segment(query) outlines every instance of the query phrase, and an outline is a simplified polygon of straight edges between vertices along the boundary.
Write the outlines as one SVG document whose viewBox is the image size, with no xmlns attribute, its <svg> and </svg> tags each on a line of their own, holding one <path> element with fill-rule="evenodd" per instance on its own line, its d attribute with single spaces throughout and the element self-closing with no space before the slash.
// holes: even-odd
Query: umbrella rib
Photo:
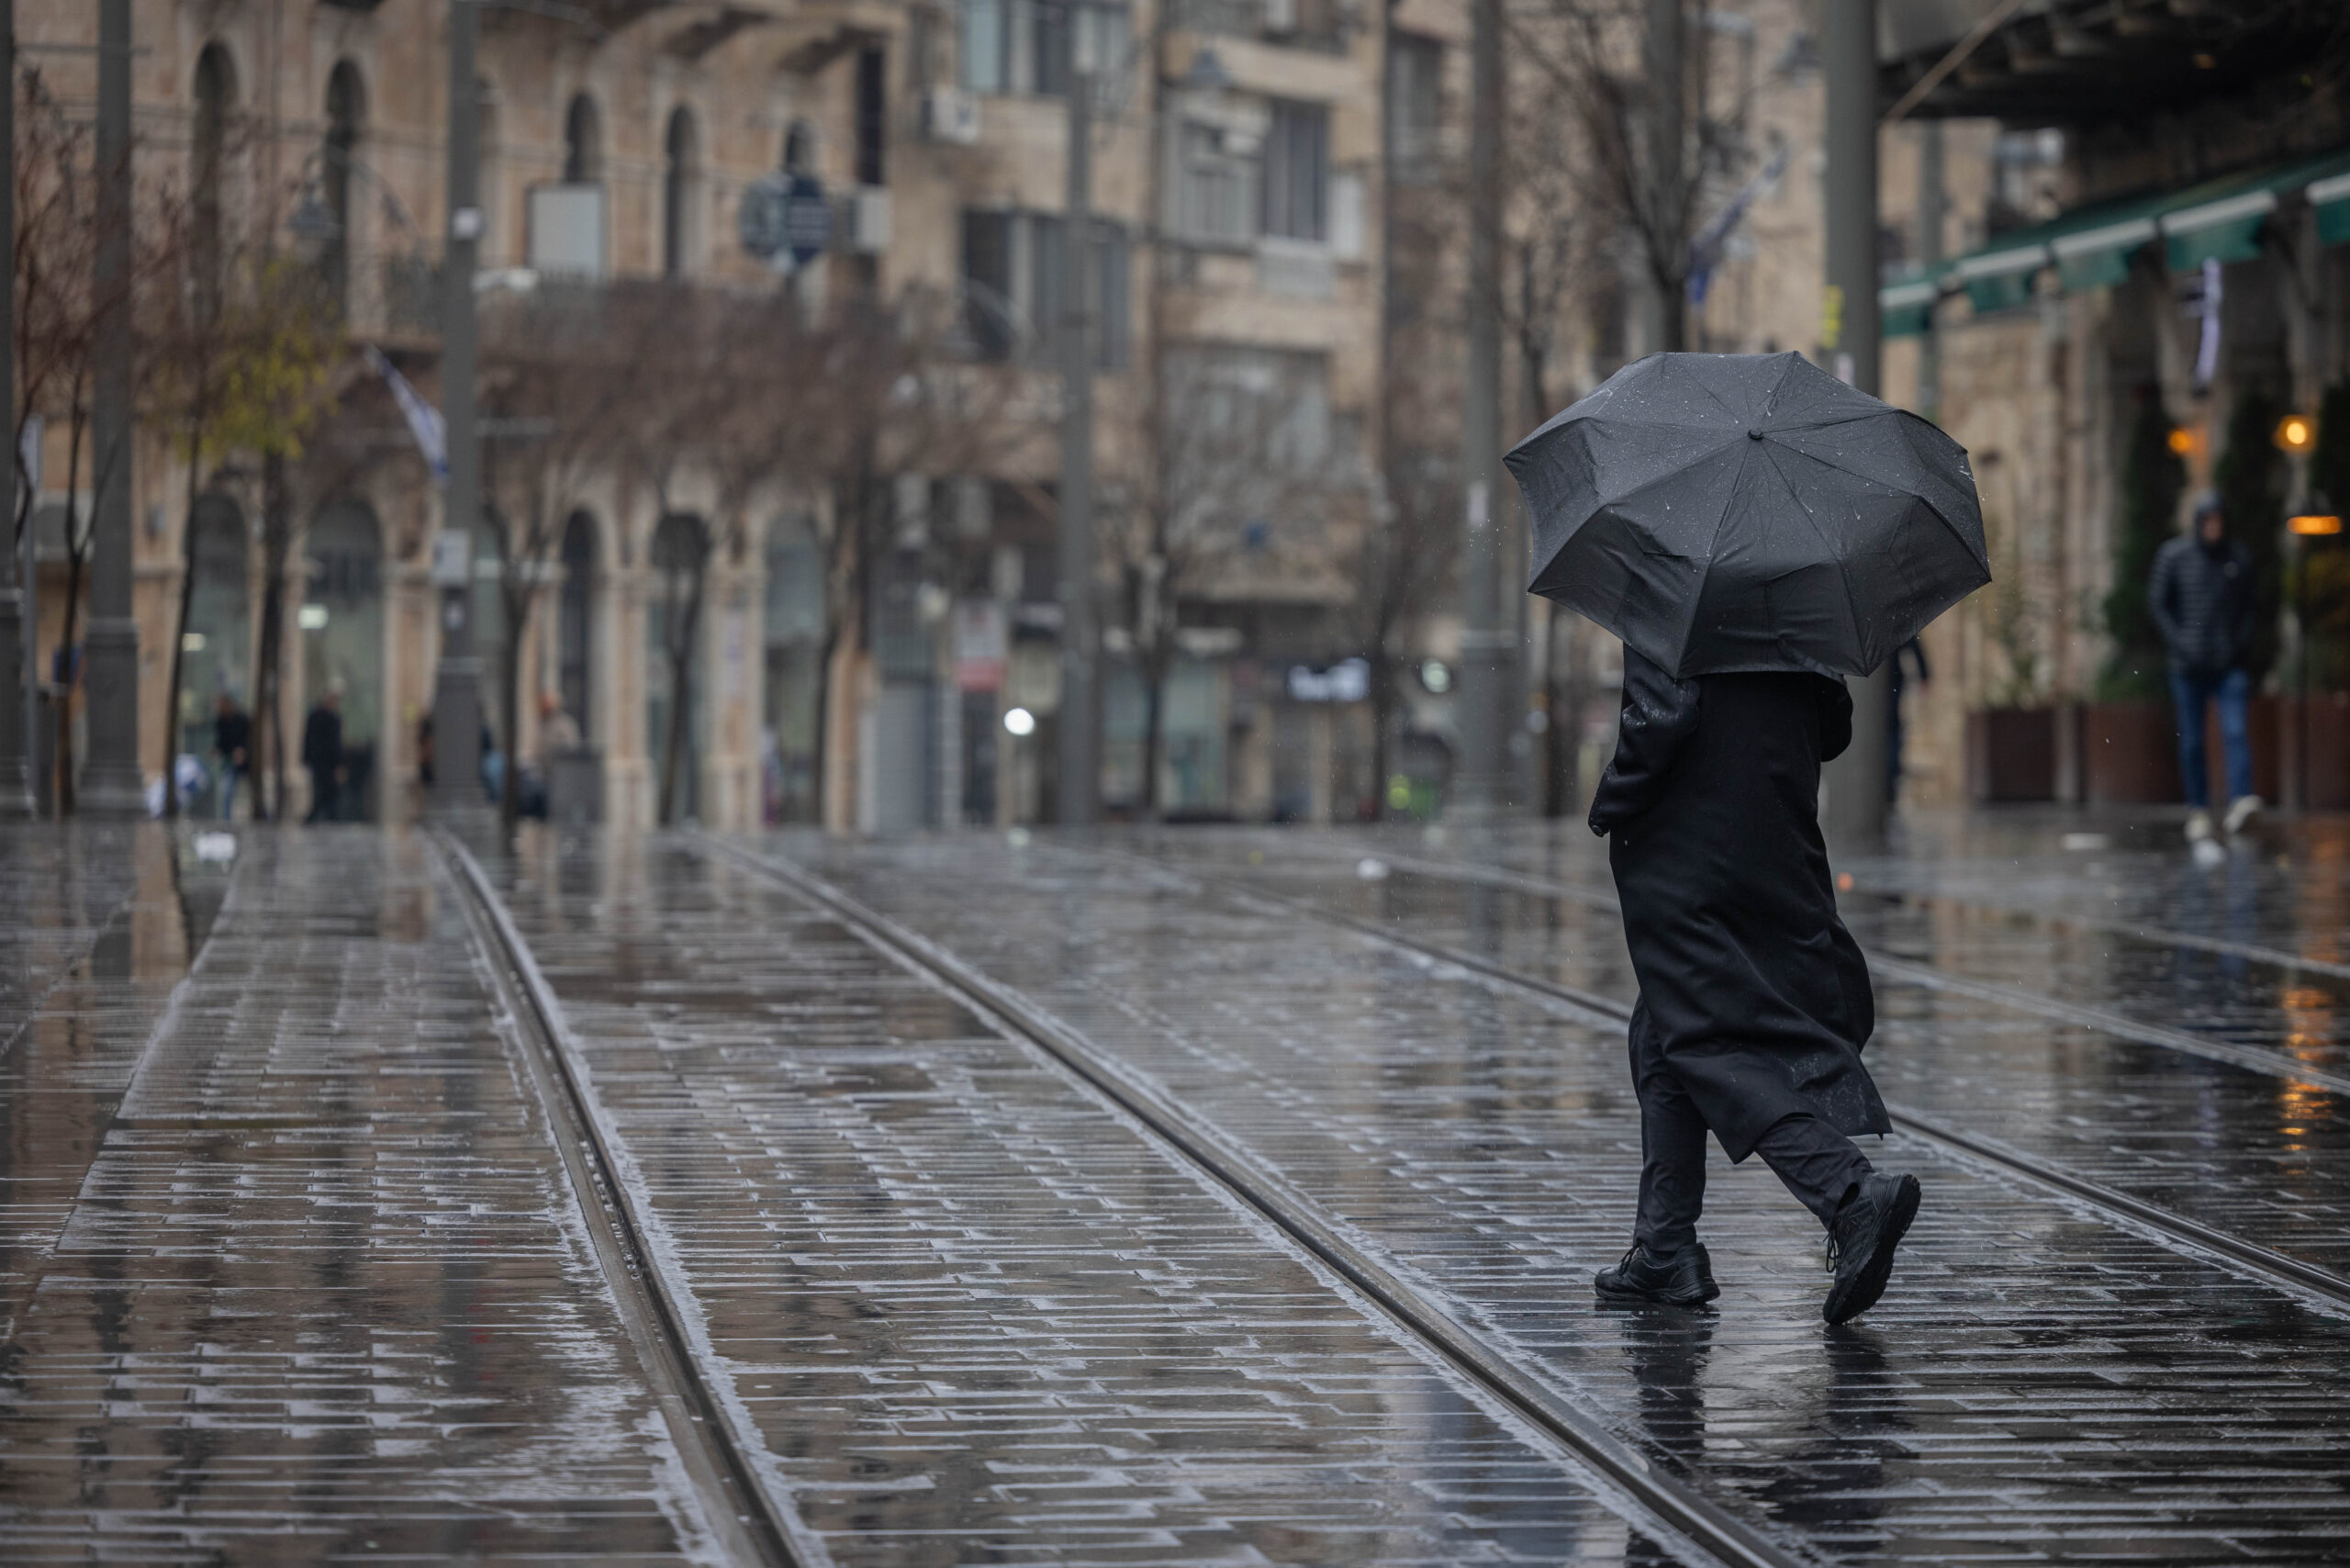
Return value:
<svg viewBox="0 0 2350 1568">
<path fill-rule="evenodd" d="M 1746 464 L 1752 460 L 1753 453 L 1750 450 L 1742 454 L 1740 465 L 1724 487 L 1722 508 L 1708 541 L 1695 591 L 1689 596 L 1688 610 L 1679 632 L 1680 644 L 1685 660 L 1691 637 L 1702 605 L 1730 511 L 1739 491 Z M 1677 679 L 1680 672 L 1676 666 L 1674 673 Z M 1750 449 L 1754 443 L 1745 442 Z"/>
<path fill-rule="evenodd" d="M 1818 522 L 1812 508 L 1805 502 L 1802 495 L 1779 463 L 1774 452 L 1770 456 L 1772 468 L 1821 543 L 1830 560 L 1834 563 L 1843 591 L 1842 596 L 1847 622 L 1846 631 L 1852 637 L 1856 652 L 1860 647 L 1860 629 L 1853 616 L 1854 598 L 1844 556 L 1835 546 L 1835 542 Z"/>
<path fill-rule="evenodd" d="M 1788 442 L 1788 449 L 1823 465 L 1881 487 L 1893 493 L 1908 495 L 1920 503 L 1961 544 L 1970 556 L 1987 568 L 1987 555 L 1978 555 L 1962 531 L 1931 500 L 1918 491 L 1890 483 L 1876 476 L 1864 473 L 1850 465 Z"/>
</svg>

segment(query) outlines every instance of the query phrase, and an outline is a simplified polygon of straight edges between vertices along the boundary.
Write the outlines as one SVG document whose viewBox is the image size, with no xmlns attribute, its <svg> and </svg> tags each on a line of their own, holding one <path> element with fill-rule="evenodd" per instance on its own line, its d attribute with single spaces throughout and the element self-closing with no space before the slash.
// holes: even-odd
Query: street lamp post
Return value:
<svg viewBox="0 0 2350 1568">
<path fill-rule="evenodd" d="M 97 169 L 95 286 L 103 306 L 96 334 L 92 433 L 96 475 L 91 576 L 91 615 L 83 655 L 88 753 L 78 801 L 91 815 L 127 816 L 143 813 L 146 790 L 139 760 L 139 640 L 133 603 L 134 448 L 130 305 L 131 166 L 131 0 L 100 0 L 95 152 Z"/>
<path fill-rule="evenodd" d="M 1089 826 L 1096 821 L 1100 784 L 1098 646 L 1094 596 L 1095 547 L 1092 510 L 1092 326 L 1091 313 L 1091 118 L 1093 75 L 1072 62 L 1069 81 L 1065 293 L 1061 346 L 1063 361 L 1062 463 L 1057 534 L 1061 625 L 1058 786 L 1059 822 L 1070 827 Z"/>
<path fill-rule="evenodd" d="M 19 698 L 32 674 L 23 641 L 35 586 L 17 572 L 18 549 L 0 550 L 0 820 L 32 816 L 31 739 L 28 704 Z M 14 168 L 14 99 L 15 62 L 14 0 L 0 0 L 0 168 Z M 11 443 L 16 436 L 13 289 L 0 290 L 0 389 L 6 389 L 6 427 Z M 0 178 L 0 252 L 15 253 L 14 180 Z"/>
<path fill-rule="evenodd" d="M 1833 370 L 1857 388 L 1874 396 L 1879 389 L 1876 0 L 1827 0 L 1822 52 L 1826 91 L 1827 286 L 1837 302 Z M 1887 813 L 1889 669 L 1882 668 L 1849 682 L 1853 706 L 1851 745 L 1825 771 L 1824 825 L 1830 839 L 1845 846 L 1865 846 L 1883 839 Z"/>
<path fill-rule="evenodd" d="M 447 473 L 442 545 L 435 552 L 435 578 L 442 591 L 442 642 L 433 703 L 434 801 L 444 810 L 478 802 L 480 711 L 479 666 L 473 637 L 471 538 L 480 520 L 480 472 L 476 406 L 476 266 L 483 218 L 477 204 L 478 92 L 476 60 L 478 13 L 476 0 L 450 0 L 447 152 L 447 220 L 443 268 L 443 409 Z"/>
<path fill-rule="evenodd" d="M 1472 822 L 1492 818 L 1503 808 L 1511 775 L 1509 753 L 1517 640 L 1515 617 L 1505 612 L 1505 537 L 1500 509 L 1500 330 L 1502 17 L 1499 0 L 1472 0 L 1467 371 L 1462 423 L 1466 540 L 1458 697 L 1461 746 L 1455 805 L 1461 816 Z"/>
</svg>

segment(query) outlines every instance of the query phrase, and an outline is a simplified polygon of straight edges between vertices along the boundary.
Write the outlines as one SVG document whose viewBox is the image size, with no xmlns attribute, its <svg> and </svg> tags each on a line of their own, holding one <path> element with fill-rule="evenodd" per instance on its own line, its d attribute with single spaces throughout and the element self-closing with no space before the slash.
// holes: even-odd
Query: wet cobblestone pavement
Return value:
<svg viewBox="0 0 2350 1568">
<path fill-rule="evenodd" d="M 664 1558 L 707 1539 L 593 1271 L 541 1111 L 528 1095 L 467 939 L 419 844 L 367 833 L 250 834 L 234 874 L 173 870 L 170 840 L 151 828 L 127 848 L 136 876 L 125 943 L 104 940 L 45 1000 L 6 1058 L 6 1342 L 0 1375 L 0 1559 L 100 1562 Z M 218 905 L 208 933 L 181 913 Z"/>
<path fill-rule="evenodd" d="M 856 1563 L 2350 1562 L 2350 1247 L 2342 1116 L 2350 834 L 2341 823 L 2268 825 L 2208 872 L 2177 851 L 2175 823 L 2023 814 L 1924 821 L 1893 854 L 1847 862 L 1846 913 L 1876 965 L 1882 1026 L 1870 1063 L 1911 1123 L 1875 1158 L 1921 1174 L 1928 1201 L 1886 1302 L 1850 1328 L 1821 1327 L 1818 1228 L 1759 1167 L 1716 1162 L 1705 1230 L 1726 1294 L 1709 1315 L 1599 1312 L 1587 1281 L 1625 1246 L 1639 1149 L 1618 1014 L 1633 992 L 1601 844 L 1531 823 L 1495 836 L 1222 829 L 853 844 L 796 834 L 464 842 L 415 833 L 246 831 L 233 870 L 196 866 L 162 830 L 0 831 L 0 1561 L 729 1560 Z M 722 1450 L 778 1523 L 768 1541 L 706 1470 Z"/>
</svg>

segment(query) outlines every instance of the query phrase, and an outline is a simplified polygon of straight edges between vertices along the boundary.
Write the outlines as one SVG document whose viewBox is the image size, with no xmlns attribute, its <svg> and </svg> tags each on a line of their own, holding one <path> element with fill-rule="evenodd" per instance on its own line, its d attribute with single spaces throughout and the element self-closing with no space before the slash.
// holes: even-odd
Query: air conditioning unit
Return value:
<svg viewBox="0 0 2350 1568">
<path fill-rule="evenodd" d="M 925 91 L 921 104 L 921 129 L 923 138 L 930 141 L 966 146 L 976 143 L 979 133 L 979 105 L 975 95 L 953 85 L 934 85 Z"/>
<path fill-rule="evenodd" d="M 884 186 L 862 186 L 854 188 L 840 198 L 839 219 L 834 227 L 836 250 L 861 254 L 878 254 L 888 250 L 891 236 L 891 192 Z"/>
</svg>

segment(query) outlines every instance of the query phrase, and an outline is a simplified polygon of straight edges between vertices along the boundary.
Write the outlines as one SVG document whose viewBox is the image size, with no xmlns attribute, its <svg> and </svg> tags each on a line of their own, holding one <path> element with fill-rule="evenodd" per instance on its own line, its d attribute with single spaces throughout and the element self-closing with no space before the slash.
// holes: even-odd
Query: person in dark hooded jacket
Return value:
<svg viewBox="0 0 2350 1568">
<path fill-rule="evenodd" d="M 1863 958 L 1839 917 L 1817 807 L 1821 766 L 1850 744 L 1852 702 L 1841 679 L 1804 673 L 1721 673 L 1683 681 L 1628 646 L 1617 754 L 1602 779 L 1589 818 L 1594 833 L 1606 835 L 1639 993 L 1628 1033 L 1631 1069 L 1641 1109 L 1643 1160 L 1634 1244 L 1619 1265 L 1595 1279 L 1601 1297 L 1696 1306 L 1719 1294 L 1695 1231 L 1705 1188 L 1705 1135 L 1710 1129 L 1735 1163 L 1756 1151 L 1829 1231 L 1832 1282 L 1822 1314 L 1832 1324 L 1863 1312 L 1883 1293 L 1897 1247 L 1919 1207 L 1916 1178 L 1876 1173 L 1852 1138 L 1890 1130 L 1883 1103 L 1859 1056 L 1874 1027 L 1873 991 Z"/>
</svg>

